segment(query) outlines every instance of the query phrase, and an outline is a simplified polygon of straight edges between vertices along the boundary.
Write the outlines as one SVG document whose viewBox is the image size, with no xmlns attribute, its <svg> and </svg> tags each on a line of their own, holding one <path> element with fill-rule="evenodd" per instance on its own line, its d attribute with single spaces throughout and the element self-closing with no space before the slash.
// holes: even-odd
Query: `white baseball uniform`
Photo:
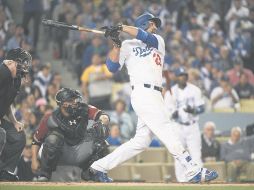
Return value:
<svg viewBox="0 0 254 190">
<path fill-rule="evenodd" d="M 131 102 L 134 110 L 138 116 L 138 120 L 136 134 L 132 139 L 120 146 L 111 153 L 103 158 L 95 162 L 91 166 L 92 168 L 99 171 L 106 172 L 124 162 L 143 151 L 150 145 L 153 135 L 156 135 L 165 145 L 170 152 L 184 165 L 190 178 L 201 170 L 197 167 L 189 157 L 189 153 L 185 151 L 176 133 L 177 124 L 169 119 L 170 115 L 167 110 L 164 100 L 160 91 L 154 90 L 154 86 L 162 87 L 162 73 L 165 51 L 165 44 L 163 39 L 161 36 L 154 34 L 158 41 L 158 49 L 148 46 L 140 40 L 135 39 L 123 41 L 120 51 L 120 55 L 119 62 L 121 66 L 126 65 L 130 78 L 130 82 L 133 87 L 133 90 L 131 96 Z M 150 84 L 151 88 L 144 87 L 144 84 Z"/>
<path fill-rule="evenodd" d="M 196 86 L 192 84 L 188 83 L 184 89 L 179 88 L 177 84 L 172 87 L 171 90 L 172 94 L 168 91 L 166 92 L 164 97 L 166 105 L 170 113 L 172 113 L 177 110 L 178 112 L 178 119 L 175 120 L 178 122 L 178 129 L 180 140 L 183 145 L 189 152 L 192 158 L 200 167 L 202 166 L 201 153 L 201 136 L 198 123 L 199 116 L 191 114 L 184 111 L 188 105 L 192 107 L 198 107 L 205 104 L 202 98 L 202 94 L 200 89 Z M 184 169 L 181 163 L 175 160 L 175 171 L 178 182 L 187 182 L 188 180 L 182 171 Z"/>
</svg>

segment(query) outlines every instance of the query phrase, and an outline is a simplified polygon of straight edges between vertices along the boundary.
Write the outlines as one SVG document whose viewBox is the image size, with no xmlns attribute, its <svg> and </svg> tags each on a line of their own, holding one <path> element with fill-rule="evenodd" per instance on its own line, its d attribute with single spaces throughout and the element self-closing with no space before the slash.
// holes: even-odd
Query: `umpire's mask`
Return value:
<svg viewBox="0 0 254 190">
<path fill-rule="evenodd" d="M 9 51 L 8 52 L 6 56 L 7 61 L 8 60 L 12 60 L 16 62 L 17 64 L 17 75 L 16 73 L 17 78 L 23 78 L 28 74 L 30 69 L 31 69 L 32 65 L 32 58 L 29 52 L 26 51 L 21 48 L 17 48 Z"/>
</svg>

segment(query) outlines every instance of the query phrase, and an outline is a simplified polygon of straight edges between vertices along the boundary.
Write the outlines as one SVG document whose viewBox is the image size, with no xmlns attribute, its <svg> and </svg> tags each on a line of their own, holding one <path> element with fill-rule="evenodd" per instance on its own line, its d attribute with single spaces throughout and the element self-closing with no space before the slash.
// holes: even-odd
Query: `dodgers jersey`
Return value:
<svg viewBox="0 0 254 190">
<path fill-rule="evenodd" d="M 158 35 L 152 34 L 157 38 L 158 42 L 158 49 L 151 47 L 144 43 L 140 40 L 136 39 L 127 40 L 123 41 L 120 51 L 119 59 L 119 63 L 121 67 L 125 64 L 127 68 L 130 77 L 130 81 L 131 85 L 140 84 L 149 84 L 158 86 L 162 86 L 162 70 L 164 62 L 165 50 L 165 43 L 162 37 Z"/>
<path fill-rule="evenodd" d="M 197 122 L 199 118 L 198 115 L 194 115 L 186 112 L 184 110 L 188 105 L 192 107 L 197 107 L 203 105 L 204 105 L 204 101 L 202 97 L 202 93 L 200 89 L 196 86 L 190 83 L 187 83 L 186 88 L 182 89 L 178 87 L 178 83 L 171 88 L 172 96 L 169 91 L 166 92 L 165 97 L 165 102 L 168 109 L 172 114 L 175 110 L 178 110 L 178 121 L 184 123 L 186 123 Z M 173 105 L 172 101 L 173 102 L 175 103 Z"/>
</svg>

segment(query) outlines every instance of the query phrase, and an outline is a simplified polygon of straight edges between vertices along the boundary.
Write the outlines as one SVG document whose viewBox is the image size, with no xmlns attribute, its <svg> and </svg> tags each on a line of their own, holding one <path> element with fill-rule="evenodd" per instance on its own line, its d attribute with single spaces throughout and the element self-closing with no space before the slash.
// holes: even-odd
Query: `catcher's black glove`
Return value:
<svg viewBox="0 0 254 190">
<path fill-rule="evenodd" d="M 196 109 L 195 108 L 190 106 L 189 104 L 184 110 L 186 112 L 192 114 L 196 114 Z"/>
<path fill-rule="evenodd" d="M 100 139 L 102 139 L 106 140 L 109 136 L 110 130 L 108 126 L 104 124 L 100 121 L 95 122 L 92 126 L 92 129 L 91 129 L 93 132 L 93 137 Z"/>
<path fill-rule="evenodd" d="M 119 37 L 120 33 L 122 30 L 122 24 L 119 24 L 115 26 L 109 26 L 111 27 L 105 26 L 101 28 L 105 30 L 105 35 L 103 35 L 107 38 L 109 37 L 114 43 L 115 46 L 120 48 L 121 46 L 122 41 L 121 41 Z"/>
<path fill-rule="evenodd" d="M 171 118 L 174 119 L 178 119 L 179 115 L 178 116 L 178 111 L 177 110 L 172 114 Z"/>
</svg>

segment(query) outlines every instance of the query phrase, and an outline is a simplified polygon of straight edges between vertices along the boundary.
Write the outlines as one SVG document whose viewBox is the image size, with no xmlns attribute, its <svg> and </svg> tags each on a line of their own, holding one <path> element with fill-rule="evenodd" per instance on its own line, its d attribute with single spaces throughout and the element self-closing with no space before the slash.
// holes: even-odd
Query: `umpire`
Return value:
<svg viewBox="0 0 254 190">
<path fill-rule="evenodd" d="M 16 167 L 26 142 L 25 134 L 23 131 L 23 124 L 17 121 L 14 115 L 14 112 L 12 108 L 12 104 L 19 91 L 21 84 L 21 79 L 26 77 L 31 67 L 31 63 L 32 59 L 31 55 L 26 51 L 20 48 L 10 50 L 7 54 L 6 58 L 0 66 L 0 181 L 18 181 L 18 176 L 14 175 L 14 171 Z"/>
</svg>

